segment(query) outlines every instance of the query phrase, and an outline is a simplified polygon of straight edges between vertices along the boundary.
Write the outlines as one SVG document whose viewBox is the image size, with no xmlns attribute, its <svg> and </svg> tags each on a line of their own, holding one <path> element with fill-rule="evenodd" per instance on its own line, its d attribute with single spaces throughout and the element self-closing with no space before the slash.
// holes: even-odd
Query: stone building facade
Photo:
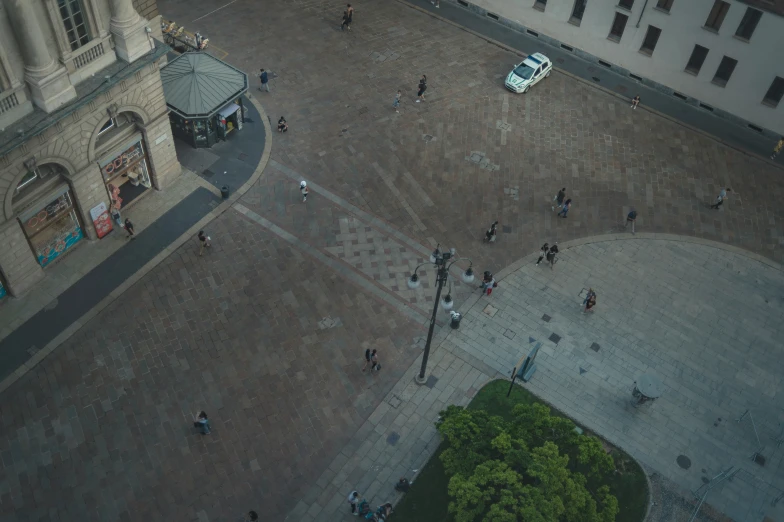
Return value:
<svg viewBox="0 0 784 522">
<path fill-rule="evenodd" d="M 1 294 L 20 295 L 45 277 L 47 269 L 57 259 L 88 241 L 97 241 L 112 229 L 118 230 L 117 219 L 126 207 L 153 190 L 164 190 L 180 173 L 160 77 L 168 48 L 155 40 L 160 36 L 160 18 L 145 19 L 134 9 L 134 4 L 149 14 L 157 12 L 157 6 L 149 0 L 0 0 L 0 276 Z"/>
</svg>

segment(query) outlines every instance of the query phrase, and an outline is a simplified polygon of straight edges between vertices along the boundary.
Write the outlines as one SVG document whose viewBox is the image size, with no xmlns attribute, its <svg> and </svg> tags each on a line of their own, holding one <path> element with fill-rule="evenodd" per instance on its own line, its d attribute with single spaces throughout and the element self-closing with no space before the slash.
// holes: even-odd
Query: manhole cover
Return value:
<svg viewBox="0 0 784 522">
<path fill-rule="evenodd" d="M 367 107 L 364 107 L 360 108 L 359 111 L 358 111 L 360 115 L 364 114 L 368 112 L 368 108 Z"/>
<path fill-rule="evenodd" d="M 481 160 L 485 157 L 481 154 L 477 153 L 472 153 L 469 158 L 471 162 L 477 163 L 481 162 Z"/>
<path fill-rule="evenodd" d="M 387 438 L 387 443 L 390 445 L 395 446 L 399 439 L 400 439 L 400 435 L 396 432 L 391 432 Z"/>
<path fill-rule="evenodd" d="M 202 174 L 203 176 L 208 178 L 213 176 L 214 174 L 212 171 L 208 170 L 204 170 Z"/>
<path fill-rule="evenodd" d="M 765 457 L 760 454 L 755 454 L 754 458 L 754 462 L 760 466 L 764 466 L 766 461 Z"/>
<path fill-rule="evenodd" d="M 422 137 L 423 141 L 428 142 L 432 141 L 433 140 L 433 136 L 428 134 L 424 134 Z"/>
<path fill-rule="evenodd" d="M 691 465 L 691 461 L 687 456 L 683 455 L 679 455 L 676 459 L 677 464 L 683 469 L 689 469 Z"/>
<path fill-rule="evenodd" d="M 425 386 L 431 389 L 433 389 L 436 383 L 438 382 L 438 378 L 432 375 L 429 375 L 425 383 Z"/>
<path fill-rule="evenodd" d="M 542 316 L 542 320 L 546 322 L 548 322 L 552 319 L 551 318 L 549 315 L 545 314 Z"/>
<path fill-rule="evenodd" d="M 590 347 L 593 351 L 598 352 L 600 348 L 600 345 L 594 342 Z"/>
<path fill-rule="evenodd" d="M 561 340 L 561 337 L 558 335 L 554 333 L 549 337 L 549 340 L 557 345 L 560 340 Z"/>
</svg>

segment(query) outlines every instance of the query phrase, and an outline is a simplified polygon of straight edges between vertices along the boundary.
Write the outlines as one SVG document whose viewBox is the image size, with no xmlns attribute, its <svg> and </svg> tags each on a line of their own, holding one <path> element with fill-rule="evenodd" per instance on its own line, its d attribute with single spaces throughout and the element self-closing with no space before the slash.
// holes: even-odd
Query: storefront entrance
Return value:
<svg viewBox="0 0 784 522">
<path fill-rule="evenodd" d="M 104 181 L 113 206 L 117 210 L 135 200 L 151 187 L 149 162 L 143 140 L 139 134 L 114 153 L 99 163 Z"/>
<path fill-rule="evenodd" d="M 43 201 L 50 201 L 46 206 L 21 214 L 19 219 L 26 237 L 40 265 L 44 267 L 59 257 L 66 251 L 83 238 L 83 234 L 77 211 L 74 207 L 73 198 L 67 184 L 59 188 Z"/>
</svg>

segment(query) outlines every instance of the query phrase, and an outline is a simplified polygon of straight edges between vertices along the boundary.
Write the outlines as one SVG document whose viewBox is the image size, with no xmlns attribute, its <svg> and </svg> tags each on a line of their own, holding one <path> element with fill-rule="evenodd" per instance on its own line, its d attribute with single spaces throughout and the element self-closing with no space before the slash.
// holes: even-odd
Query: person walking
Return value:
<svg viewBox="0 0 784 522">
<path fill-rule="evenodd" d="M 378 372 L 381 368 L 378 358 L 377 350 L 374 349 L 371 354 L 371 370 L 370 368 L 371 373 L 374 371 Z"/>
<path fill-rule="evenodd" d="M 202 434 L 205 435 L 210 433 L 210 429 L 208 417 L 205 411 L 201 411 L 196 419 L 194 419 L 194 426 L 200 429 Z"/>
<path fill-rule="evenodd" d="M 374 356 L 376 352 L 375 348 L 371 353 L 371 349 L 366 349 L 365 354 L 365 365 L 363 366 L 362 371 L 364 372 L 368 366 L 371 362 L 372 358 L 373 354 Z"/>
<path fill-rule="evenodd" d="M 640 102 L 640 96 L 638 95 L 636 95 L 632 100 L 631 108 L 636 109 L 638 106 Z"/>
<path fill-rule="evenodd" d="M 588 302 L 591 298 L 595 299 L 596 295 L 595 291 L 591 288 L 589 288 L 585 298 L 580 306 L 581 307 L 585 307 Z"/>
<path fill-rule="evenodd" d="M 493 274 L 489 271 L 485 271 L 483 275 L 483 279 L 480 287 L 484 295 L 491 295 L 492 291 L 497 285 L 494 279 Z"/>
<path fill-rule="evenodd" d="M 401 90 L 398 90 L 395 96 L 393 103 L 393 107 L 398 114 L 399 112 L 400 101 L 401 95 Z"/>
<path fill-rule="evenodd" d="M 424 94 L 427 89 L 427 80 L 426 75 L 423 74 L 422 77 L 419 82 L 418 93 L 417 92 L 418 99 L 415 101 L 418 103 L 425 100 L 424 95 Z"/>
<path fill-rule="evenodd" d="M 128 234 L 128 239 L 130 239 L 135 240 L 136 238 L 134 231 L 134 226 L 132 222 L 131 222 L 129 218 L 126 218 L 124 223 L 124 227 L 126 231 Z"/>
<path fill-rule="evenodd" d="M 549 250 L 549 245 L 550 244 L 546 243 L 541 247 L 539 257 L 536 263 L 537 267 L 539 265 L 541 261 L 545 258 Z"/>
<path fill-rule="evenodd" d="M 570 209 L 572 200 L 571 199 L 567 199 L 563 204 L 561 210 L 557 215 L 563 218 L 567 218 L 567 214 Z"/>
<path fill-rule="evenodd" d="M 784 137 L 781 137 L 780 139 L 774 147 L 773 151 L 770 157 L 771 159 L 775 159 L 780 152 L 784 149 Z"/>
<path fill-rule="evenodd" d="M 287 122 L 283 116 L 281 116 L 278 122 L 277 128 L 279 133 L 280 132 L 287 132 L 288 128 Z"/>
<path fill-rule="evenodd" d="M 344 12 L 343 18 L 343 22 L 341 26 L 341 30 L 345 29 L 351 30 L 351 24 L 353 20 L 353 14 L 354 10 L 351 4 L 347 4 L 347 8 Z"/>
<path fill-rule="evenodd" d="M 560 209 L 563 205 L 563 204 L 565 197 L 565 187 L 561 189 L 560 189 L 556 196 L 554 196 L 554 200 L 556 203 L 556 205 L 552 206 L 552 211 L 554 211 L 556 207 Z"/>
<path fill-rule="evenodd" d="M 357 508 L 359 501 L 359 493 L 356 491 L 352 491 L 348 496 L 347 500 L 350 505 L 351 509 L 351 514 L 358 516 L 359 512 Z"/>
<path fill-rule="evenodd" d="M 594 294 L 590 296 L 589 296 L 585 304 L 585 308 L 582 313 L 591 312 L 593 312 L 593 308 L 596 304 L 596 295 Z"/>
<path fill-rule="evenodd" d="M 202 256 L 205 248 L 209 248 L 211 245 L 211 241 L 210 237 L 205 234 L 202 229 L 198 234 L 198 238 L 200 242 L 200 247 L 199 256 Z"/>
<path fill-rule="evenodd" d="M 303 197 L 302 202 L 303 200 L 303 203 L 307 201 L 307 199 L 309 192 L 306 181 L 302 180 L 300 184 L 300 191 Z"/>
<path fill-rule="evenodd" d="M 486 230 L 485 237 L 485 241 L 488 242 L 495 242 L 497 233 L 497 227 L 499 223 L 498 221 L 495 221 L 487 231 Z"/>
<path fill-rule="evenodd" d="M 261 68 L 260 71 L 260 77 L 261 85 L 259 88 L 260 91 L 263 91 L 270 92 L 269 84 L 268 82 L 269 78 L 268 77 L 268 73 L 264 70 L 266 69 Z"/>
<path fill-rule="evenodd" d="M 728 192 L 732 192 L 730 188 L 724 188 L 718 195 L 714 204 L 710 206 L 710 208 L 718 210 L 719 208 L 724 202 L 728 197 Z"/>
<path fill-rule="evenodd" d="M 551 269 L 552 270 L 556 261 L 556 255 L 559 251 L 557 245 L 557 241 L 555 244 L 551 246 L 547 253 L 546 258 L 549 263 L 550 263 Z"/>
<path fill-rule="evenodd" d="M 631 231 L 634 236 L 635 232 L 635 223 L 637 216 L 637 211 L 633 209 L 631 209 L 631 210 L 627 215 L 627 219 L 625 225 L 626 229 L 631 222 Z"/>
</svg>

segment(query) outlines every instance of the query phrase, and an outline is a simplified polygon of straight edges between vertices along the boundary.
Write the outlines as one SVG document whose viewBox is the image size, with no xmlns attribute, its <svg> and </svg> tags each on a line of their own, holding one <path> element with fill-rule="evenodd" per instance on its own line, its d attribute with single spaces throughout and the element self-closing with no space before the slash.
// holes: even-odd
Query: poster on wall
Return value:
<svg viewBox="0 0 784 522">
<path fill-rule="evenodd" d="M 109 213 L 105 203 L 101 202 L 90 210 L 90 214 L 98 237 L 100 239 L 113 230 L 113 227 Z"/>
</svg>

